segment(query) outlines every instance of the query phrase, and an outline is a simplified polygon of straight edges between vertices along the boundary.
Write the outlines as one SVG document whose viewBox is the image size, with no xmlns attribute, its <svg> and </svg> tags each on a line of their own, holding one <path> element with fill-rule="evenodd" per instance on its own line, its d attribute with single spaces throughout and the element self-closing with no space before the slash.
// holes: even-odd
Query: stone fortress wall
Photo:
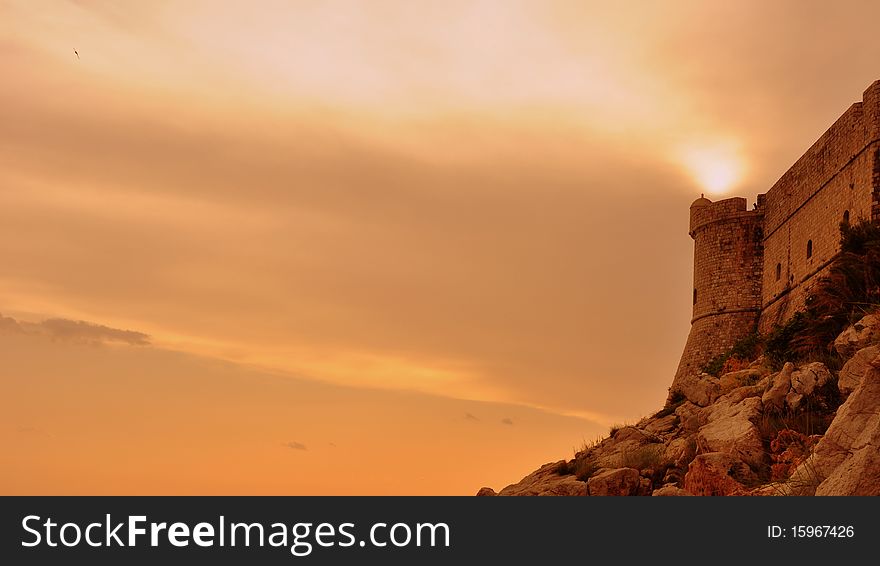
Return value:
<svg viewBox="0 0 880 566">
<path fill-rule="evenodd" d="M 839 226 L 842 221 L 854 222 L 860 219 L 880 220 L 880 81 L 876 81 L 864 92 L 863 101 L 853 104 L 765 194 L 759 195 L 755 206 L 749 211 L 745 198 L 732 198 L 714 202 L 701 197 L 691 205 L 689 233 L 694 240 L 694 290 L 692 327 L 675 377 L 675 381 L 700 372 L 705 364 L 756 329 L 765 332 L 786 321 L 802 307 L 811 287 L 822 275 L 839 250 Z"/>
</svg>

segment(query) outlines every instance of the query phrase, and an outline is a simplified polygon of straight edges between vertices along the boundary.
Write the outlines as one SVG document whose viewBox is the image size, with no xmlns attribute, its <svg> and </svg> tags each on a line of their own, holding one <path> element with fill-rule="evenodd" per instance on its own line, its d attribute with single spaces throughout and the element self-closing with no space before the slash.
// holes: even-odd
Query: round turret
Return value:
<svg viewBox="0 0 880 566">
<path fill-rule="evenodd" d="M 713 202 L 701 196 L 690 207 L 690 234 L 694 241 L 694 259 L 693 314 L 691 331 L 676 376 L 676 382 L 689 375 L 699 374 L 707 362 L 734 345 L 736 341 L 753 331 L 761 305 L 761 280 L 763 265 L 763 209 L 746 210 L 747 202 L 745 198 L 731 198 Z"/>
<path fill-rule="evenodd" d="M 708 206 L 712 204 L 711 200 L 705 198 L 703 194 L 701 194 L 700 198 L 697 199 L 692 203 L 691 208 L 704 206 Z"/>
</svg>

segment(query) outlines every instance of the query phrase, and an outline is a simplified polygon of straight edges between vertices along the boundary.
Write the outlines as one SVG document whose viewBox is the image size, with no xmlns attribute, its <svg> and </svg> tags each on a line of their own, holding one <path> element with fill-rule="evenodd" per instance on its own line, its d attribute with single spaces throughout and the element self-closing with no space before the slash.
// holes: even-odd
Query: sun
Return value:
<svg viewBox="0 0 880 566">
<path fill-rule="evenodd" d="M 741 179 L 744 167 L 738 152 L 733 144 L 725 143 L 688 145 L 680 150 L 678 158 L 682 165 L 707 194 L 714 195 L 724 195 Z"/>
</svg>

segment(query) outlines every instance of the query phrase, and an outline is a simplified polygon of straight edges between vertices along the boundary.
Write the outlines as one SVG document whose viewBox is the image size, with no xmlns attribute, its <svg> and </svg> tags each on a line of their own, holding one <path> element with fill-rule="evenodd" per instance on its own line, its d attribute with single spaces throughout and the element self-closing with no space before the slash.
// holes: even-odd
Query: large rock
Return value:
<svg viewBox="0 0 880 566">
<path fill-rule="evenodd" d="M 675 467 L 684 468 L 689 464 L 696 454 L 696 436 L 679 437 L 672 440 L 665 446 L 664 455 L 664 461 L 672 463 Z"/>
<path fill-rule="evenodd" d="M 708 417 L 708 424 L 700 428 L 697 434 L 697 448 L 700 453 L 711 452 L 723 452 L 733 455 L 757 470 L 766 465 L 768 460 L 760 433 L 754 423 L 760 418 L 762 406 L 759 399 L 752 397 L 735 404 L 723 400 L 711 407 L 711 412 Z"/>
<path fill-rule="evenodd" d="M 761 380 L 764 375 L 760 369 L 756 368 L 752 368 L 731 372 L 721 375 L 719 381 L 721 392 L 725 394 L 741 387 L 754 385 Z"/>
<path fill-rule="evenodd" d="M 619 468 L 601 471 L 589 479 L 587 483 L 589 496 L 627 496 L 634 495 L 638 492 L 640 485 L 640 475 L 638 470 L 631 468 Z"/>
<path fill-rule="evenodd" d="M 488 487 L 483 487 L 477 492 L 476 496 L 496 496 L 497 494 L 492 488 Z"/>
<path fill-rule="evenodd" d="M 749 466 L 732 454 L 719 452 L 698 455 L 690 464 L 683 483 L 684 490 L 695 495 L 711 496 L 732 495 L 741 495 L 746 493 L 747 489 L 745 484 L 753 483 L 756 478 Z"/>
<path fill-rule="evenodd" d="M 880 495 L 880 357 L 872 360 L 870 369 L 866 372 L 860 384 L 838 410 L 834 419 L 825 434 L 815 447 L 811 456 L 797 467 L 785 487 L 788 494 L 804 495 Z"/>
<path fill-rule="evenodd" d="M 587 483 L 578 480 L 574 475 L 559 475 L 567 464 L 564 460 L 558 462 L 546 464 L 516 484 L 509 485 L 500 491 L 497 495 L 506 496 L 587 496 Z"/>
<path fill-rule="evenodd" d="M 687 401 L 675 409 L 675 415 L 679 417 L 680 426 L 685 431 L 694 432 L 706 423 L 706 410 L 688 401 Z"/>
<path fill-rule="evenodd" d="M 748 369 L 755 369 L 761 372 L 762 376 L 766 376 L 771 375 L 772 371 L 770 367 L 770 362 L 765 355 L 760 355 L 756 360 L 749 364 Z"/>
<path fill-rule="evenodd" d="M 863 377 L 870 367 L 870 362 L 880 354 L 880 346 L 870 346 L 860 350 L 849 360 L 845 364 L 839 373 L 838 380 L 838 389 L 844 397 L 848 396 L 861 382 Z"/>
<path fill-rule="evenodd" d="M 613 444 L 615 444 L 630 441 L 634 441 L 638 444 L 646 443 L 652 439 L 652 435 L 649 433 L 633 426 L 625 426 L 618 429 L 613 436 Z"/>
<path fill-rule="evenodd" d="M 674 429 L 679 421 L 678 415 L 670 414 L 662 418 L 649 420 L 645 425 L 644 429 L 648 432 L 656 435 L 668 433 Z"/>
<path fill-rule="evenodd" d="M 743 386 L 735 389 L 723 396 L 732 403 L 738 403 L 745 399 L 752 397 L 761 397 L 765 390 L 765 384 L 760 383 L 748 386 Z"/>
<path fill-rule="evenodd" d="M 826 366 L 820 362 L 814 362 L 805 365 L 792 372 L 791 377 L 791 390 L 803 396 L 811 396 L 816 389 L 822 387 L 832 379 L 832 375 Z"/>
<path fill-rule="evenodd" d="M 834 346 L 837 352 L 844 358 L 850 358 L 859 350 L 866 347 L 880 343 L 880 315 L 876 314 L 869 314 L 842 332 L 834 341 Z"/>
<path fill-rule="evenodd" d="M 593 453 L 594 461 L 599 468 L 622 468 L 635 467 L 643 465 L 649 467 L 653 464 L 654 456 L 659 456 L 662 451 L 661 439 L 652 433 L 630 426 L 619 428 L 613 437 L 596 448 Z"/>
<path fill-rule="evenodd" d="M 785 399 L 789 392 L 791 387 L 791 377 L 794 370 L 794 366 L 791 362 L 787 362 L 779 373 L 771 376 L 770 387 L 763 395 L 761 400 L 764 407 L 779 410 L 784 408 Z"/>
<path fill-rule="evenodd" d="M 698 374 L 700 375 L 689 374 L 682 376 L 675 382 L 670 390 L 670 395 L 677 393 L 683 395 L 686 399 L 699 406 L 704 407 L 715 401 L 721 392 L 720 381 L 715 377 L 705 373 Z"/>
</svg>

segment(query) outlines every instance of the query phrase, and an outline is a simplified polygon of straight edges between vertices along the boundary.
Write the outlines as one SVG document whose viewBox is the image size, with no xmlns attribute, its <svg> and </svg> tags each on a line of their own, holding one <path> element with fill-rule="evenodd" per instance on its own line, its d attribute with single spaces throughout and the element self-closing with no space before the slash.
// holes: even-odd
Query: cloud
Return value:
<svg viewBox="0 0 880 566">
<path fill-rule="evenodd" d="M 748 166 L 740 189 L 765 190 L 871 81 L 880 45 L 871 32 L 876 13 L 827 7 L 791 18 L 791 1 L 765 9 L 759 22 L 739 5 L 625 7 L 580 2 L 554 6 L 534 19 L 515 7 L 484 8 L 513 25 L 468 27 L 456 8 L 438 9 L 439 19 L 397 14 L 391 23 L 353 14 L 350 33 L 336 34 L 337 13 L 331 8 L 295 19 L 303 34 L 262 13 L 242 27 L 239 9 L 196 8 L 191 10 L 89 9 L 99 17 L 56 15 L 20 1 L 22 18 L 0 18 L 0 33 L 11 32 L 0 66 L 17 80 L 1 93 L 2 143 L 16 149 L 0 156 L 0 185 L 18 188 L 0 193 L 0 255 L 4 268 L 0 296 L 20 295 L 17 308 L 57 305 L 74 312 L 110 312 L 156 332 L 155 340 L 219 345 L 209 355 L 236 355 L 315 379 L 382 387 L 411 387 L 453 397 L 530 404 L 569 414 L 600 414 L 608 424 L 652 410 L 661 404 L 688 332 L 693 244 L 687 234 L 687 208 L 700 190 L 667 153 L 678 141 L 741 143 Z M 832 41 L 814 42 L 813 31 L 826 20 L 842 33 Z M 325 37 L 345 38 L 326 55 L 333 65 L 317 65 L 309 53 L 325 52 Z M 391 95 L 416 104 L 403 112 L 383 112 Z M 372 364 L 375 359 L 406 360 L 409 371 Z M 420 55 L 436 47 L 437 64 L 425 66 Z M 70 47 L 75 43 L 85 57 L 73 66 Z M 206 9 L 217 15 L 207 27 L 200 13 Z M 632 343 L 643 345 L 640 356 L 626 355 Z M 473 57 L 473 45 L 497 47 Z M 524 48 L 530 57 L 509 57 Z"/>
<path fill-rule="evenodd" d="M 480 419 L 474 415 L 468 412 L 469 413 L 465 413 L 465 419 L 470 420 L 476 421 L 480 421 Z"/>
<path fill-rule="evenodd" d="M 84 321 L 77 321 L 59 318 L 52 318 L 44 321 L 38 325 L 48 336 L 55 340 L 79 343 L 98 344 L 111 342 L 120 343 L 136 346 L 150 346 L 149 335 L 135 331 L 118 329 Z"/>
<path fill-rule="evenodd" d="M 306 445 L 296 441 L 291 441 L 282 445 L 294 450 L 299 450 L 304 451 L 308 450 Z"/>
<path fill-rule="evenodd" d="M 20 324 L 13 318 L 4 316 L 0 313 L 0 331 L 7 332 L 11 332 L 20 333 L 24 332 Z"/>
<path fill-rule="evenodd" d="M 509 425 L 513 425 L 514 423 L 512 419 L 508 418 L 503 418 L 501 421 L 502 424 Z"/>
<path fill-rule="evenodd" d="M 108 343 L 121 343 L 136 346 L 147 346 L 151 344 L 149 335 L 138 331 L 124 330 L 80 320 L 73 320 L 61 318 L 50 318 L 36 323 L 18 320 L 0 314 L 0 331 L 46 336 L 54 341 L 93 345 Z"/>
</svg>

